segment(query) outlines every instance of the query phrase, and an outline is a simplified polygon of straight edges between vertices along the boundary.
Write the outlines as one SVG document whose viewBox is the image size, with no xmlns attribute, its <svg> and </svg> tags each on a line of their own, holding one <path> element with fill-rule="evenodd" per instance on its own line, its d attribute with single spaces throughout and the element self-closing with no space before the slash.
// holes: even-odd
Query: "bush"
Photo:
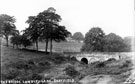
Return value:
<svg viewBox="0 0 135 84">
<path fill-rule="evenodd" d="M 42 76 L 36 73 L 33 73 L 31 79 L 34 80 L 41 80 L 42 78 Z"/>
<path fill-rule="evenodd" d="M 19 61 L 15 63 L 14 64 L 13 66 L 18 69 L 25 69 L 25 70 L 29 69 L 33 69 L 33 65 L 28 63 L 27 61 Z"/>
<path fill-rule="evenodd" d="M 129 67 L 129 68 L 133 66 L 133 65 L 131 60 L 127 60 L 122 64 L 124 65 L 120 66 L 120 68 Z"/>
<path fill-rule="evenodd" d="M 65 57 L 59 56 L 55 56 L 57 57 L 54 57 L 53 61 L 57 64 L 60 64 L 67 60 Z"/>
<path fill-rule="evenodd" d="M 10 80 L 16 78 L 19 74 L 20 73 L 17 69 L 13 68 L 8 68 L 10 69 L 6 70 L 6 72 L 2 74 L 2 78 L 5 79 Z"/>
<path fill-rule="evenodd" d="M 28 63 L 28 64 L 35 65 L 35 62 L 33 60 L 29 60 Z"/>
<path fill-rule="evenodd" d="M 94 62 L 90 64 L 89 63 L 89 67 L 96 68 L 100 68 L 105 66 L 105 63 L 103 62 L 98 61 Z"/>
<path fill-rule="evenodd" d="M 47 61 L 42 61 L 37 64 L 42 67 L 42 66 L 45 67 L 49 67 L 51 64 Z"/>
<path fill-rule="evenodd" d="M 64 70 L 68 76 L 72 77 L 73 78 L 74 78 L 80 75 L 81 74 L 77 71 L 75 69 L 73 66 L 68 66 L 68 67 L 64 69 Z"/>
<path fill-rule="evenodd" d="M 96 65 L 96 69 L 97 68 L 105 67 L 105 63 L 104 62 L 100 62 L 100 63 Z"/>
<path fill-rule="evenodd" d="M 79 61 L 75 58 L 77 57 L 71 57 L 71 60 L 74 61 Z"/>
<path fill-rule="evenodd" d="M 15 79 L 18 80 L 41 80 L 43 77 L 40 75 L 38 75 L 40 74 L 32 70 L 21 70 L 21 72 L 17 78 Z"/>
</svg>

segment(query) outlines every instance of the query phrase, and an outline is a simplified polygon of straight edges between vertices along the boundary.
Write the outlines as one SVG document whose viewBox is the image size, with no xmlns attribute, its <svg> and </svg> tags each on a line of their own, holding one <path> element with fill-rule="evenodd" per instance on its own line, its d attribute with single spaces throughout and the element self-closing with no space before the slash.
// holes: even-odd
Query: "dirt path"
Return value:
<svg viewBox="0 0 135 84">
<path fill-rule="evenodd" d="M 95 76 L 91 76 L 93 77 L 87 76 L 79 82 L 83 83 L 81 84 L 110 84 L 110 81 L 113 79 L 108 75 L 99 75 Z"/>
</svg>

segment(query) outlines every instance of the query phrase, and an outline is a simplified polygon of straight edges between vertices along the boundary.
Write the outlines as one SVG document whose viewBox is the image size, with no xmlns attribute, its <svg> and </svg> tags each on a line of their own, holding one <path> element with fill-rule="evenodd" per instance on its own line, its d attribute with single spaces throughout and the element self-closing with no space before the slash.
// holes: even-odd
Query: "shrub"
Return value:
<svg viewBox="0 0 135 84">
<path fill-rule="evenodd" d="M 133 65 L 131 61 L 132 60 L 126 60 L 121 67 L 120 65 L 120 68 L 128 67 L 126 68 L 130 67 L 129 68 Z"/>
<path fill-rule="evenodd" d="M 48 61 L 42 61 L 37 64 L 42 67 L 42 66 L 45 67 L 46 66 L 47 67 L 51 65 Z"/>
<path fill-rule="evenodd" d="M 95 62 L 94 62 L 88 65 L 89 67 L 96 68 L 100 68 L 105 66 L 105 63 L 103 62 L 97 61 Z"/>
<path fill-rule="evenodd" d="M 35 65 L 34 61 L 33 60 L 29 60 L 28 63 L 28 64 Z"/>
<path fill-rule="evenodd" d="M 77 57 L 71 57 L 71 60 L 74 61 L 79 61 L 75 58 Z"/>
<path fill-rule="evenodd" d="M 25 69 L 25 70 L 29 69 L 33 69 L 33 65 L 29 64 L 25 61 L 19 61 L 15 63 L 14 64 L 13 66 L 18 69 Z"/>
<path fill-rule="evenodd" d="M 5 71 L 7 72 L 2 74 L 2 78 L 6 79 L 10 79 L 8 80 L 16 78 L 19 74 L 20 73 L 17 69 L 13 68 L 9 68 L 9 69 Z"/>
<path fill-rule="evenodd" d="M 68 67 L 64 69 L 64 70 L 68 76 L 72 77 L 73 78 L 74 78 L 80 75 L 81 74 L 77 71 L 75 69 L 73 66 L 68 66 Z"/>
<path fill-rule="evenodd" d="M 40 74 L 32 70 L 22 70 L 18 77 L 17 76 L 16 80 L 41 80 L 42 78 L 42 76 L 40 75 L 38 75 Z"/>
<path fill-rule="evenodd" d="M 105 63 L 103 62 L 101 62 L 97 64 L 96 67 L 97 68 L 105 67 Z"/>
<path fill-rule="evenodd" d="M 41 80 L 42 78 L 42 76 L 36 73 L 33 73 L 31 78 L 33 79 L 31 80 Z"/>
<path fill-rule="evenodd" d="M 64 58 L 66 57 L 59 56 L 55 56 L 57 57 L 54 57 L 53 61 L 57 64 L 60 64 L 68 59 Z"/>
</svg>

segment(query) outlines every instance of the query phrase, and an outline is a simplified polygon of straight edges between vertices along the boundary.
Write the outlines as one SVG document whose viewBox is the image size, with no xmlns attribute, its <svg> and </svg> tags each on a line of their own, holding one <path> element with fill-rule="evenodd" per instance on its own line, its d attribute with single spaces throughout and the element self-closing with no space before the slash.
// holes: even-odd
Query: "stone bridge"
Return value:
<svg viewBox="0 0 135 84">
<path fill-rule="evenodd" d="M 75 54 L 70 56 L 73 57 L 77 57 L 75 58 L 79 61 L 82 61 L 86 63 L 87 64 L 97 61 L 102 61 L 100 62 L 108 60 L 110 58 L 115 58 L 117 60 L 121 59 L 127 56 L 131 56 L 130 53 L 116 53 L 110 54 L 106 53 L 108 54 L 102 53 L 94 53 L 92 54 Z"/>
</svg>

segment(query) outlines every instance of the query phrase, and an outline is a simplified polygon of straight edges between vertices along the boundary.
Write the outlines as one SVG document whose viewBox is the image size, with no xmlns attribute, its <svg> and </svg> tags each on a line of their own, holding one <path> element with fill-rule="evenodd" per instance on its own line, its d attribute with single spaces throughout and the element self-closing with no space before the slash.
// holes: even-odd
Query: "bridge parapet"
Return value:
<svg viewBox="0 0 135 84">
<path fill-rule="evenodd" d="M 97 61 L 105 61 L 109 59 L 110 58 L 115 58 L 117 60 L 121 59 L 127 56 L 131 56 L 131 52 L 128 53 L 126 52 L 122 53 L 115 53 L 109 54 L 111 53 L 107 54 L 109 53 L 92 53 L 90 54 L 86 53 L 78 54 L 70 55 L 76 57 L 77 60 L 80 61 L 81 61 L 82 58 L 86 58 L 88 61 L 88 63 L 91 63 Z"/>
<path fill-rule="evenodd" d="M 112 58 L 119 59 L 117 55 L 116 54 L 114 55 L 100 54 L 79 54 L 75 55 L 75 56 L 78 61 L 81 61 L 82 58 L 86 58 L 88 61 L 88 63 L 91 63 L 97 61 L 105 61 L 109 59 L 110 58 Z"/>
</svg>

